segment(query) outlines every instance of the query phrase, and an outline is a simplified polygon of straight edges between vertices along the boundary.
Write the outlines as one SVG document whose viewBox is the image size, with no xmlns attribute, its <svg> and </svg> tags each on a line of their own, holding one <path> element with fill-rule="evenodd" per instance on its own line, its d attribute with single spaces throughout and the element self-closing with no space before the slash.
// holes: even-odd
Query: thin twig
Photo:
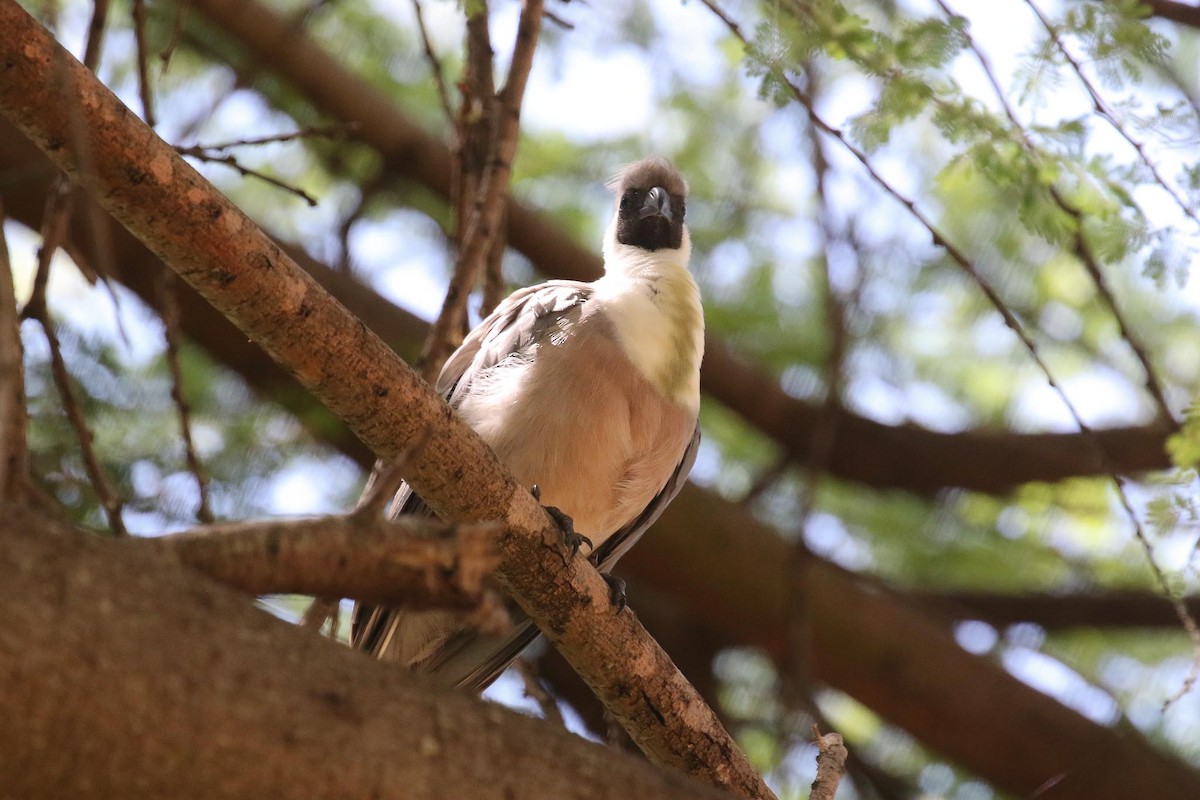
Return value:
<svg viewBox="0 0 1200 800">
<path fill-rule="evenodd" d="M 1200 626 L 1192 616 L 1182 598 L 1173 589 L 1154 557 L 1153 547 L 1128 495 L 1126 487 L 1127 479 L 1112 467 L 1108 454 L 1062 389 L 1053 380 L 1048 369 L 1034 353 L 1032 340 L 1027 340 L 1026 346 L 1035 356 L 1052 387 L 1056 389 L 1081 431 L 1087 435 L 1103 461 L 1123 509 L 1132 524 L 1135 537 L 1142 548 L 1149 567 L 1164 596 L 1170 600 L 1182 626 L 1190 638 L 1194 653 L 1191 669 L 1179 693 L 1167 700 L 1167 706 L 1191 690 L 1200 678 Z M 1066 201 L 1056 187 L 1050 186 L 1050 193 L 1057 205 L 1075 221 L 1075 250 L 1117 322 L 1123 337 L 1142 365 L 1146 378 L 1146 385 L 1165 420 L 1174 419 L 1146 352 L 1129 327 L 1102 275 L 1099 265 L 1084 236 L 1081 212 Z M 965 34 L 968 43 L 1006 114 L 1032 158 L 1039 156 L 1001 87 L 989 59 L 969 34 Z M 936 0 L 947 14 L 953 14 L 942 0 Z"/>
<path fill-rule="evenodd" d="M 817 725 L 813 724 L 812 731 L 818 750 L 817 760 L 817 774 L 811 789 L 810 800 L 834 800 L 843 774 L 848 754 L 842 735 L 833 732 L 822 735 Z"/>
<path fill-rule="evenodd" d="M 440 104 L 448 122 L 453 124 L 455 116 L 452 107 L 446 85 L 442 63 L 434 51 L 425 23 L 422 6 L 420 0 L 411 0 L 418 29 L 422 42 L 425 57 L 429 64 L 431 75 L 434 81 Z"/>
<path fill-rule="evenodd" d="M 565 30 L 574 30 L 575 25 L 549 9 L 543 9 L 543 15 L 547 20 Z"/>
<path fill-rule="evenodd" d="M 180 315 L 178 291 L 179 287 L 178 278 L 168 270 L 163 271 L 161 285 L 162 318 L 166 343 L 166 357 L 171 377 L 171 397 L 177 409 L 181 435 L 184 445 L 188 468 L 196 481 L 199 498 L 195 516 L 202 523 L 212 523 L 215 519 L 209 502 L 209 483 L 197 454 L 191 431 L 190 406 L 184 394 L 183 375 L 179 357 L 179 319 Z"/>
<path fill-rule="evenodd" d="M 496 234 L 518 141 L 521 107 L 541 27 L 543 2 L 539 0 L 526 0 L 519 20 L 516 39 L 507 79 L 498 96 L 498 120 L 488 170 L 485 174 L 464 238 L 463 261 L 478 262 L 487 254 L 491 240 Z"/>
<path fill-rule="evenodd" d="M 381 170 L 377 170 L 372 176 L 360 182 L 358 189 L 359 197 L 353 209 L 343 218 L 338 227 L 337 238 L 340 250 L 337 267 L 340 272 L 349 276 L 353 272 L 351 255 L 350 236 L 354 227 L 367 213 L 376 194 L 393 185 L 393 179 Z"/>
<path fill-rule="evenodd" d="M 171 36 L 166 46 L 159 55 L 161 62 L 161 72 L 165 75 L 174 52 L 181 40 L 187 17 L 192 7 L 192 0 L 181 0 L 177 5 L 177 11 L 173 22 Z"/>
<path fill-rule="evenodd" d="M 1164 421 L 1173 421 L 1173 417 L 1163 389 L 1149 360 L 1149 356 L 1125 318 L 1104 278 L 1099 264 L 1086 238 L 1083 228 L 1083 213 L 1068 202 L 1055 185 L 1049 185 L 1049 194 L 1057 207 L 1071 217 L 1075 224 L 1073 250 L 1085 268 L 1117 323 L 1121 334 L 1143 369 L 1146 388 L 1155 402 Z M 980 65 L 1009 122 L 1031 160 L 1041 162 L 1044 157 L 1018 118 L 992 67 L 990 60 L 970 34 L 964 31 L 965 39 Z M 943 0 L 937 0 L 938 5 L 948 17 L 957 16 Z"/>
<path fill-rule="evenodd" d="M 245 146 L 255 146 L 267 144 L 284 143 L 307 138 L 342 138 L 356 131 L 360 127 L 356 122 L 317 125 L 307 126 L 291 132 L 232 140 L 213 144 L 194 145 L 187 149 L 209 153 Z"/>
<path fill-rule="evenodd" d="M 541 27 L 543 0 L 526 0 L 519 19 L 516 38 L 507 78 L 497 97 L 497 119 L 485 170 L 466 226 L 455 279 L 463 280 L 467 288 L 481 272 L 485 261 L 501 234 L 500 223 L 519 136 L 520 111 Z M 455 324 L 452 316 L 445 327 Z M 463 294 L 470 290 L 459 287 Z M 465 297 L 462 306 L 465 311 Z"/>
<path fill-rule="evenodd" d="M 223 164 L 235 170 L 245 177 L 253 177 L 300 197 L 311 207 L 318 205 L 318 201 L 306 192 L 279 179 L 254 169 L 243 166 L 233 154 L 218 155 L 211 154 L 196 146 L 188 147 L 176 147 L 176 148 L 180 155 L 195 158 L 204 162 Z"/>
<path fill-rule="evenodd" d="M 71 186 L 68 180 L 61 176 L 54 182 L 47 196 L 45 211 L 43 215 L 41 233 L 42 243 L 38 251 L 38 262 L 31 293 L 21 312 L 22 319 L 35 319 L 45 315 L 46 307 L 46 294 L 53 255 L 65 239 L 70 215 Z"/>
<path fill-rule="evenodd" d="M 23 353 L 20 335 L 20 324 L 10 259 L 4 227 L 6 217 L 2 196 L 0 196 L 0 500 L 10 502 L 19 500 L 28 479 L 27 418 L 24 383 Z"/>
<path fill-rule="evenodd" d="M 545 720 L 561 728 L 567 728 L 556 700 L 543 683 L 539 674 L 537 665 L 525 658 L 521 657 L 515 661 L 515 666 L 523 681 L 525 695 L 536 702 Z"/>
<path fill-rule="evenodd" d="M 106 514 L 109 525 L 114 534 L 122 536 L 127 534 L 122 515 L 123 502 L 114 489 L 94 449 L 94 435 L 88 425 L 82 410 L 79 397 L 61 352 L 61 346 L 52 322 L 45 313 L 35 317 L 42 327 L 49 346 L 53 378 L 59 394 L 63 409 L 75 433 L 88 477 Z"/>
<path fill-rule="evenodd" d="M 87 424 L 72 380 L 61 353 L 61 347 L 48 310 L 46 293 L 53 256 L 65 239 L 70 217 L 71 188 L 65 178 L 56 182 L 48 198 L 41 231 L 42 243 L 38 251 L 38 265 L 30 298 L 21 311 L 21 319 L 35 319 L 42 328 L 50 350 L 52 373 L 65 412 L 76 436 L 88 477 L 106 514 L 111 529 L 118 535 L 126 534 L 121 512 L 122 502 L 117 496 L 95 453 L 93 446 L 94 436 Z"/>
<path fill-rule="evenodd" d="M 156 123 L 153 102 L 153 94 L 149 76 L 148 63 L 148 51 L 145 28 L 146 24 L 146 17 L 145 0 L 133 0 L 132 7 L 132 15 L 134 27 L 139 95 L 143 110 L 143 117 L 149 126 L 154 127 Z"/>
</svg>

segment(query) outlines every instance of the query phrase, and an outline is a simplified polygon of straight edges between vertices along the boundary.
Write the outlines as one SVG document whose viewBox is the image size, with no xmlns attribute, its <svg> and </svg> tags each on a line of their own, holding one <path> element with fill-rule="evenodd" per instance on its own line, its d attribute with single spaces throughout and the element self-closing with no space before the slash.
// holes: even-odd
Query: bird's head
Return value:
<svg viewBox="0 0 1200 800">
<path fill-rule="evenodd" d="M 626 166 L 608 184 L 616 193 L 615 212 L 605 237 L 606 264 L 643 264 L 648 262 L 671 263 L 686 267 L 690 251 L 690 241 L 685 222 L 687 185 L 680 173 L 666 159 L 650 157 Z"/>
</svg>

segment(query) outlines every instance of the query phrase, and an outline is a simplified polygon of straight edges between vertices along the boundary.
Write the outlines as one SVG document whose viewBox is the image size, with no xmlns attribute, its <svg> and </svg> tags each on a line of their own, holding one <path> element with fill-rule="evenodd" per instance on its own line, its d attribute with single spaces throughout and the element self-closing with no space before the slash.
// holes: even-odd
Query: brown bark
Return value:
<svg viewBox="0 0 1200 800">
<path fill-rule="evenodd" d="M 827 469 L 833 475 L 875 486 L 931 493 L 950 486 L 1001 494 L 1024 482 L 1059 480 L 1068 476 L 1107 474 L 1098 452 L 1104 452 L 1112 468 L 1124 473 L 1171 467 L 1162 446 L 1170 429 L 1155 427 L 1096 432 L 1094 444 L 1076 434 L 1046 434 L 1023 437 L 1001 432 L 938 433 L 913 427 L 890 427 L 841 411 Z M 343 122 L 357 122 L 356 136 L 377 150 L 393 173 L 450 199 L 450 155 L 447 147 L 418 128 L 381 92 L 357 78 L 311 40 L 302 29 L 250 0 L 196 0 L 195 7 L 251 53 L 258 65 L 277 72 L 318 109 Z M 701 382 L 706 392 L 777 442 L 801 464 L 808 459 L 819 424 L 828 422 L 819 405 L 802 403 L 784 393 L 774 378 L 737 359 L 728 347 L 709 333 Z M 507 205 L 508 241 L 544 274 L 558 278 L 593 280 L 601 274 L 603 262 L 594 250 L 583 248 L 546 216 L 511 198 Z"/>
<path fill-rule="evenodd" d="M 365 602 L 419 608 L 475 608 L 483 598 L 483 580 L 497 561 L 491 543 L 497 531 L 494 525 L 450 526 L 426 519 L 366 520 L 353 516 L 211 525 L 188 532 L 140 541 L 146 548 L 172 554 L 183 563 L 224 584 L 255 595 L 293 593 L 325 598 L 351 598 Z"/>
<path fill-rule="evenodd" d="M 0 197 L 0 501 L 18 499 L 28 477 L 28 459 L 26 429 L 27 422 L 24 383 L 23 350 L 20 335 L 20 323 L 7 242 L 3 227 L 6 217 L 4 202 Z"/>
<path fill-rule="evenodd" d="M 24 798 L 205 798 L 402 798 L 406 800 L 464 797 L 497 800 L 557 798 L 717 798 L 729 795 L 524 716 L 433 685 L 257 611 L 246 599 L 128 540 L 103 539 L 9 505 L 0 505 L 0 604 L 7 620 L 0 628 L 0 743 L 0 796 Z"/>
<path fill-rule="evenodd" d="M 0 0 L 0 27 L 10 33 L 0 41 L 0 113 L 4 114 L 110 213 L 280 363 L 383 457 L 391 457 L 428 429 L 434 433 L 413 459 L 406 478 L 436 514 L 452 521 L 504 520 L 505 532 L 496 540 L 501 559 L 497 577 L 579 672 L 653 762 L 682 770 L 747 797 L 773 796 L 709 708 L 630 613 L 613 614 L 607 583 L 580 555 L 568 560 L 559 530 L 530 493 L 501 468 L 493 453 L 413 372 L 245 217 L 103 87 L 12 0 Z M 69 145 L 72 123 L 86 136 L 91 151 L 90 170 L 83 170 Z M 68 89 L 54 96 L 44 90 L 54 69 L 69 75 Z"/>
</svg>

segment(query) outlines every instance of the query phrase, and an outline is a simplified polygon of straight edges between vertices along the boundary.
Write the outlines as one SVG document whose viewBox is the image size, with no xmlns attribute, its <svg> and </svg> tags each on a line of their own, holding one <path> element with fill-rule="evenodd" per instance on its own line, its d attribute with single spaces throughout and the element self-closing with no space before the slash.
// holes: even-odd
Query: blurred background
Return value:
<svg viewBox="0 0 1200 800">
<path fill-rule="evenodd" d="M 1003 741 L 1004 719 L 954 717 L 957 710 L 1041 708 L 1111 733 L 1115 743 L 1200 769 L 1200 690 L 1196 690 L 1197 644 L 1179 617 L 1200 587 L 1199 430 L 1189 418 L 1200 380 L 1200 285 L 1190 273 L 1200 238 L 1200 8 L 1169 2 L 723 2 L 551 2 L 526 94 L 512 192 L 528 213 L 512 214 L 503 270 L 508 288 L 594 271 L 612 200 L 603 184 L 622 164 L 653 152 L 673 159 L 691 182 L 688 218 L 708 329 L 702 450 L 687 491 L 621 566 L 633 608 L 719 712 L 781 797 L 805 797 L 814 772 L 813 721 L 845 735 L 854 767 L 839 797 L 987 798 L 1034 795 Z M 453 103 L 463 60 L 463 5 L 442 0 L 148 4 L 144 33 L 156 131 L 194 154 L 193 163 L 266 230 L 304 255 L 316 275 L 411 362 L 441 304 L 454 262 L 447 188 L 423 156 L 454 139 L 432 75 L 440 70 Z M 194 457 L 206 479 L 205 507 L 220 521 L 341 512 L 353 507 L 372 459 L 362 445 L 189 292 L 169 285 L 153 256 L 93 214 L 80 213 L 48 273 L 47 306 L 96 451 L 131 531 L 149 537 L 198 525 L 201 494 L 182 436 L 173 385 L 187 398 Z M 109 527 L 65 412 L 42 328 L 23 326 L 35 479 L 80 522 Z M 29 142 L 0 122 L 0 180 L 18 300 L 33 293 L 52 171 Z M 525 678 L 511 670 L 487 696 L 541 715 L 547 708 L 527 696 L 530 679 L 547 688 L 572 730 L 603 740 L 613 735 L 595 703 L 556 658 L 539 650 Z M 133 109 L 144 114 L 132 7 L 112 2 L 97 74 Z M 82 55 L 93 3 L 24 4 Z M 519 4 L 492 0 L 491 34 L 502 74 L 515 32 Z M 299 620 L 310 599 L 277 596 L 259 601 L 285 619 Z M 178 382 L 169 367 L 167 328 L 176 328 Z M 261 144 L 236 143 L 299 131 L 307 135 Z M 301 58 L 300 40 L 330 61 Z"/>
</svg>

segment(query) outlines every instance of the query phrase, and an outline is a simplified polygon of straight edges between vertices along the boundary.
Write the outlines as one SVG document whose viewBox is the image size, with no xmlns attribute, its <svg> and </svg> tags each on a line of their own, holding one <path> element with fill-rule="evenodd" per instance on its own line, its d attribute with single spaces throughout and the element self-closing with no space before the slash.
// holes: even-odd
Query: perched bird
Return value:
<svg viewBox="0 0 1200 800">
<path fill-rule="evenodd" d="M 435 387 L 523 484 L 537 487 L 540 501 L 572 518 L 575 531 L 594 545 L 590 557 L 605 575 L 679 492 L 694 461 L 699 440 L 697 419 L 704 324 L 699 290 L 687 267 L 691 246 L 685 220 L 687 185 L 675 168 L 662 158 L 648 158 L 625 167 L 610 183 L 618 198 L 603 244 L 605 275 L 591 283 L 555 280 L 514 292 L 474 329 L 446 362 Z M 356 607 L 351 636 L 352 645 L 456 685 L 485 689 L 537 635 L 537 629 L 522 615 L 507 636 L 490 636 L 465 628 L 452 612 Z M 419 498 L 404 486 L 391 507 L 395 513 L 429 513 Z"/>
</svg>

